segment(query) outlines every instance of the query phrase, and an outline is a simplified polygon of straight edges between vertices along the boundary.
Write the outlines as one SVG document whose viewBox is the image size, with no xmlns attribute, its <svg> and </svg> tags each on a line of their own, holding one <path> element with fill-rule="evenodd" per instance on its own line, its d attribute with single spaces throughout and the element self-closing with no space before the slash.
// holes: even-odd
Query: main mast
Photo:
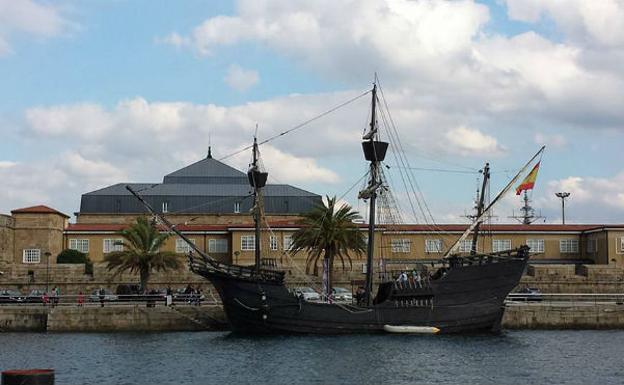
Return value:
<svg viewBox="0 0 624 385">
<path fill-rule="evenodd" d="M 255 269 L 257 273 L 260 269 L 261 265 L 261 258 L 260 241 L 261 231 L 260 227 L 261 223 L 262 207 L 263 202 L 262 195 L 262 189 L 266 184 L 269 172 L 261 171 L 258 162 L 258 149 L 257 138 L 254 136 L 252 162 L 247 173 L 250 185 L 253 187 L 254 205 L 252 209 L 255 227 Z"/>
<path fill-rule="evenodd" d="M 365 292 L 366 304 L 370 307 L 372 300 L 373 276 L 374 244 L 374 238 L 377 189 L 382 185 L 379 168 L 380 162 L 384 160 L 388 146 L 387 142 L 378 141 L 379 137 L 376 122 L 376 83 L 372 90 L 372 98 L 370 130 L 363 136 L 362 145 L 366 161 L 370 161 L 369 181 L 367 188 L 359 192 L 359 198 L 369 200 L 369 213 L 368 236 L 367 259 L 366 282 Z"/>
</svg>

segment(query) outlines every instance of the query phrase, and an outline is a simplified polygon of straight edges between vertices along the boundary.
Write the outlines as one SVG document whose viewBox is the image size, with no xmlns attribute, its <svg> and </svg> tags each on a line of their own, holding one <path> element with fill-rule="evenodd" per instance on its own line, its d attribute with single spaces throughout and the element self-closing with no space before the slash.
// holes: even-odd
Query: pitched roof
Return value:
<svg viewBox="0 0 624 385">
<path fill-rule="evenodd" d="M 246 178 L 246 174 L 211 157 L 207 157 L 199 161 L 166 175 L 165 178 L 172 177 L 231 177 L 238 178 L 242 177 Z"/>
<path fill-rule="evenodd" d="M 119 183 L 111 186 L 84 194 L 85 195 L 101 195 L 126 196 L 132 194 L 126 189 L 126 185 L 131 186 L 134 190 L 139 191 L 142 196 L 185 196 L 242 197 L 249 196 L 251 192 L 251 187 L 246 184 L 194 184 L 172 183 L 157 184 L 141 183 Z M 265 196 L 283 196 L 316 197 L 316 194 L 300 189 L 290 185 L 280 184 L 267 184 L 264 189 Z"/>
<path fill-rule="evenodd" d="M 43 205 L 36 205 L 38 206 L 34 206 L 17 209 L 11 211 L 12 214 L 32 213 L 51 214 L 55 214 L 63 216 L 67 218 L 69 218 L 69 216 L 61 212 L 47 206 Z"/>
</svg>

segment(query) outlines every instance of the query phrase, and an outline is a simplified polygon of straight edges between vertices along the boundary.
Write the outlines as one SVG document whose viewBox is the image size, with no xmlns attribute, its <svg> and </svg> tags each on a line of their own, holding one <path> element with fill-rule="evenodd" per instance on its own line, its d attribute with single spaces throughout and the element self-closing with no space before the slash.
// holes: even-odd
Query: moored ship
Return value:
<svg viewBox="0 0 624 385">
<path fill-rule="evenodd" d="M 235 332 L 264 334 L 297 333 L 332 334 L 386 332 L 457 333 L 499 329 L 504 311 L 504 299 L 518 283 L 529 259 L 529 250 L 527 246 L 495 253 L 479 254 L 476 249 L 479 227 L 495 203 L 505 194 L 534 159 L 542 152 L 543 148 L 531 159 L 486 208 L 484 201 L 485 187 L 489 177 L 488 164 L 483 170 L 483 186 L 474 222 L 432 268 L 414 272 L 418 279 L 400 280 L 383 273 L 375 284 L 373 276 L 376 218 L 376 201 L 386 188 L 381 165 L 384 160 L 389 143 L 380 140 L 376 117 L 377 85 L 371 90 L 372 104 L 370 125 L 363 137 L 362 147 L 369 166 L 367 186 L 359 193 L 359 198 L 367 200 L 369 213 L 367 247 L 366 279 L 361 300 L 356 303 L 318 302 L 307 301 L 287 287 L 283 270 L 263 267 L 260 243 L 262 215 L 262 189 L 266 184 L 268 173 L 260 168 L 258 145 L 254 138 L 252 160 L 248 173 L 249 182 L 254 191 L 255 261 L 254 266 L 242 266 L 220 262 L 197 248 L 163 216 L 157 213 L 135 192 L 129 188 L 164 225 L 187 242 L 193 251 L 188 255 L 191 269 L 211 282 L 219 294 L 231 328 Z M 472 248 L 468 255 L 457 255 L 457 245 L 472 234 Z"/>
</svg>

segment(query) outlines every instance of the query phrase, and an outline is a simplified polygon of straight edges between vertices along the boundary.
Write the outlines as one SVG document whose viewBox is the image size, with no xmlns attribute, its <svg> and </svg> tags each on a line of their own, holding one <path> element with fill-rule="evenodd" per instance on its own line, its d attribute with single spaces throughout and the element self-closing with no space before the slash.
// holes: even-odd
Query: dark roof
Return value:
<svg viewBox="0 0 624 385">
<path fill-rule="evenodd" d="M 140 191 L 141 196 L 225 196 L 238 197 L 249 196 L 253 189 L 249 185 L 245 184 L 183 184 L 179 183 L 173 184 L 126 183 L 119 183 L 108 187 L 85 194 L 83 195 L 118 196 L 128 196 L 132 194 L 125 187 L 129 185 L 136 191 Z M 289 185 L 279 184 L 267 184 L 263 190 L 265 196 L 313 197 L 319 196 L 318 195 Z"/>
<path fill-rule="evenodd" d="M 63 216 L 67 218 L 69 218 L 69 216 L 61 212 L 47 206 L 43 205 L 36 205 L 38 206 L 33 206 L 24 208 L 16 209 L 11 211 L 12 214 L 30 213 L 47 214 L 55 214 Z"/>
<path fill-rule="evenodd" d="M 80 213 L 140 213 L 146 210 L 126 188 L 128 185 L 144 197 L 148 203 L 158 211 L 162 206 L 162 210 L 173 212 L 220 213 L 247 212 L 251 207 L 252 190 L 246 173 L 240 171 L 208 156 L 208 157 L 167 175 L 163 179 L 163 183 L 120 183 L 84 194 L 81 199 Z M 265 209 L 267 213 L 275 213 L 294 214 L 308 211 L 321 202 L 321 196 L 287 184 L 269 184 L 264 187 Z"/>
<path fill-rule="evenodd" d="M 247 184 L 247 174 L 210 157 L 208 157 L 167 175 L 163 179 L 163 183 L 168 184 L 174 184 L 178 183 L 187 184 Z"/>
<path fill-rule="evenodd" d="M 246 177 L 246 174 L 213 158 L 206 158 L 199 161 L 166 175 L 165 177 L 205 177 L 209 176 L 226 177 Z"/>
<path fill-rule="evenodd" d="M 572 231 L 577 232 L 606 228 L 620 228 L 624 229 L 624 224 L 598 224 L 534 225 L 498 224 L 500 225 L 485 226 L 484 231 L 500 231 L 504 232 L 508 231 L 521 232 L 550 232 L 555 231 L 566 232 Z M 404 225 L 396 226 L 379 225 L 379 231 L 426 231 L 434 232 L 455 231 L 464 231 L 468 225 L 458 224 L 449 224 L 437 225 L 437 230 L 432 230 L 431 226 L 416 224 L 408 224 Z M 206 224 L 190 224 L 186 225 L 182 224 L 176 226 L 177 229 L 183 231 L 223 231 L 231 229 L 252 229 L 254 225 L 250 223 L 243 224 L 212 225 Z M 70 224 L 66 230 L 71 231 L 119 231 L 129 226 L 125 224 Z M 274 221 L 268 224 L 273 228 L 298 228 L 300 225 L 295 221 Z M 367 226 L 361 223 L 359 227 L 363 229 Z"/>
</svg>

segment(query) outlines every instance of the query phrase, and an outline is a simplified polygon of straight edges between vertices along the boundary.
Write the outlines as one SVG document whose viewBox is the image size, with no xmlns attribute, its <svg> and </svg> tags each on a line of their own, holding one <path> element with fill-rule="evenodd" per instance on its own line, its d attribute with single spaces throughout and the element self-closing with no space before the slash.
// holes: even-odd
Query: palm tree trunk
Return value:
<svg viewBox="0 0 624 385">
<path fill-rule="evenodd" d="M 140 289 L 142 293 L 146 291 L 147 289 L 147 283 L 149 279 L 149 269 L 143 268 L 140 271 Z"/>
<path fill-rule="evenodd" d="M 327 293 L 325 293 L 328 299 L 330 295 L 331 295 L 333 286 L 333 265 L 334 255 L 333 251 L 330 247 L 326 249 L 325 256 L 324 255 L 325 260 L 323 265 L 328 267 L 327 268 Z"/>
</svg>

